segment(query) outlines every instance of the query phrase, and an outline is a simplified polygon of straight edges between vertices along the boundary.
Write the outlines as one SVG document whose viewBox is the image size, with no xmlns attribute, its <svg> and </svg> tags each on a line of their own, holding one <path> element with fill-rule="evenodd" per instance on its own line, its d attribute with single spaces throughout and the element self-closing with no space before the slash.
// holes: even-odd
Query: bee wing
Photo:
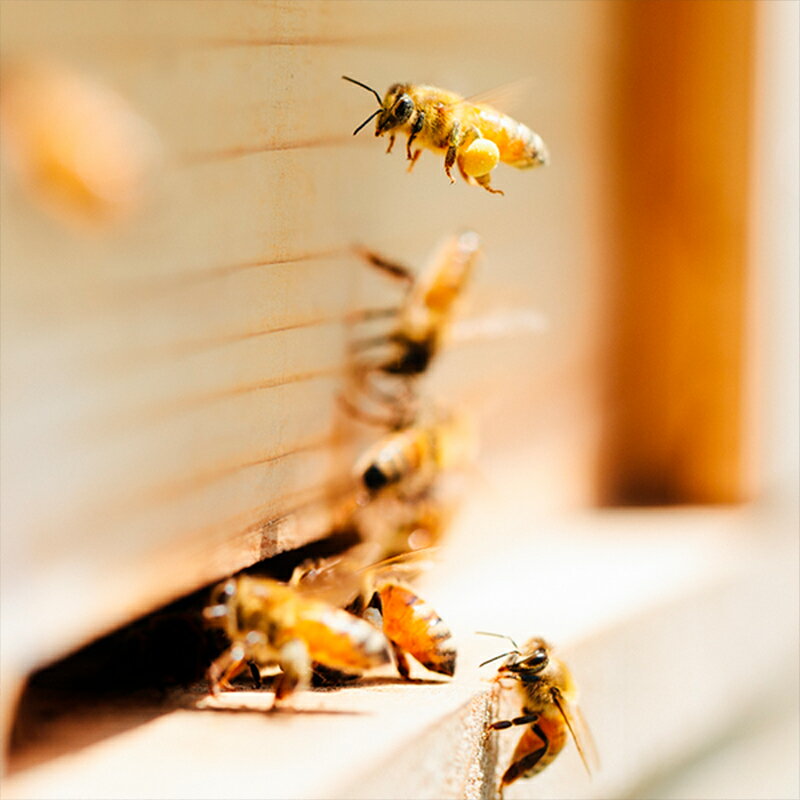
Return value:
<svg viewBox="0 0 800 800">
<path fill-rule="evenodd" d="M 434 556 L 439 549 L 435 547 L 427 547 L 388 558 L 366 567 L 362 570 L 374 578 L 394 578 L 401 581 L 412 581 L 435 564 Z"/>
<path fill-rule="evenodd" d="M 459 345 L 475 341 L 484 341 L 531 333 L 540 333 L 546 331 L 549 326 L 549 319 L 542 314 L 531 309 L 510 309 L 491 313 L 480 317 L 459 320 L 451 325 L 448 334 L 448 339 L 451 344 Z"/>
<path fill-rule="evenodd" d="M 361 578 L 358 566 L 346 557 L 340 556 L 305 562 L 296 567 L 289 582 L 302 596 L 310 599 L 323 600 L 333 605 L 342 607 L 346 605 L 358 594 L 361 584 Z"/>
<path fill-rule="evenodd" d="M 526 109 L 530 104 L 530 100 L 534 95 L 536 81 L 533 76 L 523 77 L 510 82 L 464 98 L 456 103 L 481 104 L 490 105 L 507 114 Z"/>
<path fill-rule="evenodd" d="M 599 759 L 593 737 L 577 704 L 569 702 L 558 689 L 553 688 L 552 693 L 552 698 L 567 726 L 588 774 L 591 775 L 599 769 Z"/>
</svg>

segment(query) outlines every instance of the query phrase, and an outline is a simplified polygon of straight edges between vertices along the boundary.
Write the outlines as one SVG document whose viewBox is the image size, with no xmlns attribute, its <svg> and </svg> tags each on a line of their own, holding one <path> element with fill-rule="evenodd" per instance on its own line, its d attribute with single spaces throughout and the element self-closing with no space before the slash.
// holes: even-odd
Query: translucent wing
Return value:
<svg viewBox="0 0 800 800">
<path fill-rule="evenodd" d="M 530 107 L 530 101 L 533 96 L 536 82 L 533 76 L 517 79 L 513 81 L 476 94 L 471 95 L 462 99 L 457 103 L 480 104 L 489 105 L 506 114 L 512 114 Z"/>
<path fill-rule="evenodd" d="M 365 543 L 354 548 L 339 556 L 306 561 L 296 567 L 289 584 L 305 597 L 322 600 L 334 605 L 342 607 L 349 603 L 376 578 L 391 578 L 401 581 L 411 581 L 434 564 L 432 556 L 436 548 L 424 548 L 377 562 L 372 562 L 372 555 L 375 551 L 375 544 Z"/>
<path fill-rule="evenodd" d="M 336 606 L 343 607 L 353 600 L 360 591 L 362 580 L 357 564 L 344 555 L 322 559 L 314 559 L 304 562 L 295 568 L 289 583 L 305 597 L 324 601 Z"/>
<path fill-rule="evenodd" d="M 362 570 L 374 578 L 393 578 L 400 581 L 412 581 L 435 564 L 435 558 L 438 548 L 434 547 L 427 547 L 398 555 L 367 566 Z"/>
<path fill-rule="evenodd" d="M 588 774 L 591 775 L 599 769 L 599 760 L 594 740 L 579 708 L 576 704 L 568 702 L 559 690 L 554 688 L 552 692 L 552 698 L 567 726 Z"/>
<path fill-rule="evenodd" d="M 484 341 L 534 333 L 541 333 L 547 330 L 549 326 L 548 318 L 544 315 L 530 309 L 516 309 L 495 312 L 482 316 L 458 321 L 452 324 L 448 333 L 448 340 L 451 345 L 458 345 L 476 341 Z"/>
</svg>

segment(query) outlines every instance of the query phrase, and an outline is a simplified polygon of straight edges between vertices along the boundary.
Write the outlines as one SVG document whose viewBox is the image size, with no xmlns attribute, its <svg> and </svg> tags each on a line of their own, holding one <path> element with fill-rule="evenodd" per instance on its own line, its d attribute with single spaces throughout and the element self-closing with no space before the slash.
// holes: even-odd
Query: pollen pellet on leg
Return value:
<svg viewBox="0 0 800 800">
<path fill-rule="evenodd" d="M 484 175 L 492 171 L 498 164 L 500 157 L 499 149 L 493 141 L 484 138 L 480 138 L 472 142 L 460 156 L 460 162 L 464 172 L 468 175 L 475 177 Z"/>
</svg>

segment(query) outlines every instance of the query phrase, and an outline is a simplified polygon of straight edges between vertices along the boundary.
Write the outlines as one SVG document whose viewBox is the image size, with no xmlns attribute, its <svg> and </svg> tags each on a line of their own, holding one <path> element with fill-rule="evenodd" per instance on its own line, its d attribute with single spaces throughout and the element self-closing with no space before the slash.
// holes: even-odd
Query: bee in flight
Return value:
<svg viewBox="0 0 800 800">
<path fill-rule="evenodd" d="M 367 249 L 362 249 L 361 253 L 370 265 L 383 272 L 406 281 L 407 291 L 397 311 L 396 323 L 389 332 L 355 341 L 351 348 L 357 355 L 353 370 L 353 383 L 362 394 L 381 406 L 389 405 L 394 418 L 387 421 L 391 428 L 393 422 L 403 423 L 414 416 L 412 383 L 428 370 L 431 362 L 439 351 L 447 335 L 454 307 L 473 271 L 481 252 L 479 236 L 470 230 L 446 238 L 426 267 L 417 274 L 403 265 L 390 261 Z M 376 383 L 392 381 L 392 392 Z"/>
<path fill-rule="evenodd" d="M 422 418 L 407 426 L 390 432 L 383 436 L 358 459 L 355 466 L 356 477 L 369 497 L 391 494 L 404 500 L 418 499 L 430 491 L 443 469 L 471 462 L 476 446 L 476 435 L 471 421 L 465 414 L 452 412 L 436 412 L 429 418 Z"/>
<path fill-rule="evenodd" d="M 346 609 L 366 619 L 385 635 L 393 651 L 398 672 L 405 680 L 410 678 L 409 654 L 430 671 L 452 677 L 455 671 L 456 653 L 449 627 L 429 604 L 422 599 L 410 585 L 410 581 L 430 564 L 425 561 L 426 552 L 416 551 L 360 568 L 348 558 L 302 564 L 295 570 L 291 583 L 298 586 L 315 582 L 334 586 L 341 594 L 341 602 L 348 604 Z"/>
<path fill-rule="evenodd" d="M 208 671 L 209 686 L 213 694 L 229 686 L 229 682 L 251 662 L 256 668 L 276 666 L 282 669 L 274 689 L 276 702 L 283 699 L 296 689 L 309 685 L 314 661 L 335 670 L 359 674 L 367 669 L 389 663 L 391 659 L 386 638 L 368 622 L 319 598 L 304 594 L 296 588 L 272 579 L 244 575 L 228 580 L 216 587 L 212 595 L 212 603 L 204 609 L 203 615 L 207 622 L 223 629 L 231 644 L 211 665 Z"/>
<path fill-rule="evenodd" d="M 346 80 L 372 92 L 378 100 L 379 108 L 354 131 L 354 135 L 377 116 L 375 136 L 390 135 L 387 153 L 391 151 L 397 133 L 407 133 L 406 153 L 410 171 L 420 155 L 422 146 L 445 155 L 444 168 L 451 183 L 455 182 L 450 171 L 455 163 L 466 183 L 481 186 L 491 193 L 504 194 L 500 190 L 492 188 L 490 175 L 500 161 L 517 168 L 524 169 L 547 164 L 549 160 L 548 151 L 540 136 L 521 123 L 487 104 L 472 101 L 453 92 L 431 86 L 397 82 L 388 89 L 383 99 L 375 89 L 350 77 L 342 76 Z"/>
<path fill-rule="evenodd" d="M 481 666 L 507 656 L 507 660 L 499 667 L 496 679 L 501 682 L 506 679 L 513 680 L 521 700 L 522 714 L 512 719 L 493 722 L 488 727 L 486 732 L 501 730 L 521 725 L 527 726 L 516 746 L 510 764 L 502 776 L 499 791 L 501 796 L 504 787 L 521 778 L 529 778 L 540 772 L 552 762 L 565 745 L 569 734 L 573 740 L 589 775 L 597 760 L 592 740 L 576 702 L 577 691 L 570 672 L 564 662 L 554 656 L 550 645 L 541 638 L 531 638 L 521 650 L 509 637 L 501 637 L 509 639 L 515 649 L 484 662 Z"/>
</svg>

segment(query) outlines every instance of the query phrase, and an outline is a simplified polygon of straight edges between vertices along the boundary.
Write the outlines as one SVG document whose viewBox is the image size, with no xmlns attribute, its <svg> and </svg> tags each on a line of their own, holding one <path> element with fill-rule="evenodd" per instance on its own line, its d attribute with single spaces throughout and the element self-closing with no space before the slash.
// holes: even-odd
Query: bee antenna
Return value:
<svg viewBox="0 0 800 800">
<path fill-rule="evenodd" d="M 369 86 L 359 81 L 344 75 L 340 77 L 345 80 L 361 87 L 373 93 L 377 99 L 378 103 L 382 107 L 383 103 L 381 98 L 379 94 L 376 90 Z"/>
<path fill-rule="evenodd" d="M 479 664 L 479 668 L 484 666 L 497 660 L 505 657 L 512 654 L 519 654 L 519 650 L 515 649 L 501 654 L 491 658 Z"/>
<path fill-rule="evenodd" d="M 376 116 L 384 109 L 380 108 L 374 112 L 361 124 L 357 127 L 353 133 L 355 135 Z"/>
<path fill-rule="evenodd" d="M 479 635 L 484 635 L 499 638 L 505 639 L 511 643 L 516 650 L 510 652 L 519 652 L 519 647 L 515 641 L 509 636 L 504 634 L 500 634 L 492 632 L 476 631 L 475 633 Z"/>
</svg>

